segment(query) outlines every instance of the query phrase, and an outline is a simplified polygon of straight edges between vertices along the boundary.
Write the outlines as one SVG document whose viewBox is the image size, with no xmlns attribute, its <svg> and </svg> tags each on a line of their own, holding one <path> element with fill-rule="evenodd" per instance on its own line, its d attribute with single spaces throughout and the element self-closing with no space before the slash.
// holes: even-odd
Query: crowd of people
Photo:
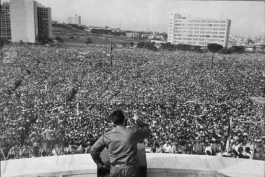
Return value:
<svg viewBox="0 0 265 177">
<path fill-rule="evenodd" d="M 236 54 L 216 58 L 212 67 L 210 54 L 199 53 L 184 51 L 160 51 L 156 52 L 138 49 L 113 49 L 111 56 L 106 45 L 89 45 L 65 44 L 61 46 L 46 47 L 42 46 L 4 46 L 3 51 L 3 58 L 0 62 L 0 160 L 80 153 L 89 153 L 91 145 L 104 133 L 113 127 L 108 115 L 115 109 L 122 109 L 129 121 L 129 126 L 134 126 L 130 120 L 134 110 L 138 110 L 143 118 L 149 123 L 152 132 L 150 137 L 143 142 L 151 148 L 150 152 L 157 153 L 174 153 L 216 155 L 255 159 L 264 159 L 263 152 L 264 139 L 261 124 L 252 124 L 240 123 L 244 121 L 264 121 L 262 107 L 249 98 L 253 96 L 261 96 L 263 87 L 265 86 L 264 75 L 265 62 L 263 54 L 254 53 Z M 230 145 L 226 147 L 229 136 L 231 138 Z M 231 119 L 232 125 L 228 126 Z M 113 61 L 111 65 L 110 57 Z"/>
</svg>

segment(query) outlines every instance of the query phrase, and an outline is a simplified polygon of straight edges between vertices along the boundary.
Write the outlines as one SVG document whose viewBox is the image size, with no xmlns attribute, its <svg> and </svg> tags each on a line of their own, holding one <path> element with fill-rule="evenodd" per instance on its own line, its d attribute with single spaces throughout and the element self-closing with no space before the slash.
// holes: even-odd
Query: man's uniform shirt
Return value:
<svg viewBox="0 0 265 177">
<path fill-rule="evenodd" d="M 93 159 L 98 166 L 103 166 L 104 164 L 101 159 L 100 156 L 100 152 L 106 147 L 109 152 L 110 158 L 110 163 L 115 165 L 116 164 L 123 164 L 132 165 L 137 163 L 137 158 L 136 160 L 137 152 L 137 142 L 146 138 L 150 135 L 150 131 L 147 125 L 140 121 L 140 120 L 136 122 L 138 123 L 139 127 L 132 127 L 134 128 L 124 126 L 122 125 L 118 125 L 115 127 L 110 131 L 102 135 L 96 142 L 91 149 L 90 153 Z"/>
</svg>

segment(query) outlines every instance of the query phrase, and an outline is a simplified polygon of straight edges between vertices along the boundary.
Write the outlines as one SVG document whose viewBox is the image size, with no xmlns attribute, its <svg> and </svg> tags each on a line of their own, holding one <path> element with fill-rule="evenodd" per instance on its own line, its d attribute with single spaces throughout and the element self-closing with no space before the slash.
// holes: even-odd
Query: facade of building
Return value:
<svg viewBox="0 0 265 177">
<path fill-rule="evenodd" d="M 170 17 L 169 27 L 168 34 L 168 42 L 172 43 L 173 44 L 185 44 L 201 46 L 207 46 L 207 44 L 212 43 L 216 43 L 226 47 L 228 46 L 230 31 L 231 24 L 231 20 L 227 19 L 199 19 L 182 17 L 180 14 L 171 14 Z"/>
<path fill-rule="evenodd" d="M 71 24 L 75 24 L 80 26 L 81 24 L 81 16 L 76 15 L 72 17 L 68 17 L 68 23 Z"/>
<path fill-rule="evenodd" d="M 1 32 L 1 36 L 13 40 L 11 41 L 17 43 L 19 42 L 36 43 L 38 36 L 45 36 L 52 37 L 52 29 L 51 12 L 51 8 L 47 8 L 42 6 L 41 4 L 37 4 L 37 2 L 33 0 L 10 0 L 10 3 L 3 3 L 2 7 L 1 20 L 1 24 L 0 28 Z"/>
<path fill-rule="evenodd" d="M 52 38 L 52 27 L 51 12 L 51 8 L 45 7 L 40 4 L 39 3 L 37 8 L 38 26 L 38 32 L 39 36 L 43 36 Z"/>
<path fill-rule="evenodd" d="M 0 37 L 3 38 L 10 40 L 11 38 L 11 30 L 10 13 L 10 7 L 8 2 L 4 2 L 1 7 L 0 24 Z"/>
<path fill-rule="evenodd" d="M 36 2 L 32 0 L 10 0 L 10 10 L 11 26 L 11 30 L 12 42 L 21 42 L 21 41 L 29 43 L 36 43 L 36 38 L 38 35 L 38 31 L 37 6 L 37 2 Z"/>
<path fill-rule="evenodd" d="M 126 36 L 126 37 L 135 38 L 140 38 L 141 37 L 141 33 L 137 32 L 125 32 Z"/>
</svg>

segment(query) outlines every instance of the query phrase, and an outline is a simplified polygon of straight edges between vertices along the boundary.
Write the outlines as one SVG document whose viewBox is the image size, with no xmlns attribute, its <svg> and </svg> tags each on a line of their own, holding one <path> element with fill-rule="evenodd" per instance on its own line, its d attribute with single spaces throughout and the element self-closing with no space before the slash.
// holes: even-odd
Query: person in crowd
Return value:
<svg viewBox="0 0 265 177">
<path fill-rule="evenodd" d="M 92 147 L 90 153 L 93 159 L 99 168 L 106 168 L 105 164 L 101 161 L 100 153 L 106 146 L 110 154 L 110 161 L 111 167 L 110 172 L 110 176 L 136 177 L 140 175 L 139 166 L 137 160 L 137 142 L 146 138 L 150 135 L 150 131 L 148 125 L 142 121 L 136 113 L 133 118 L 135 122 L 136 122 L 138 126 L 134 128 L 127 128 L 127 122 L 124 115 L 122 110 L 115 110 L 110 116 L 111 119 L 115 126 L 112 130 L 102 135 L 95 143 Z"/>
<path fill-rule="evenodd" d="M 38 143 L 34 142 L 33 144 L 32 153 L 32 158 L 40 157 L 42 155 L 40 153 L 41 151 Z"/>
<path fill-rule="evenodd" d="M 173 142 L 170 150 L 169 153 L 173 153 L 173 154 L 177 153 L 177 142 Z"/>
<path fill-rule="evenodd" d="M 163 153 L 163 144 L 162 143 L 158 146 L 156 146 L 156 150 L 155 153 Z"/>
<path fill-rule="evenodd" d="M 199 138 L 197 138 L 196 143 L 194 146 L 194 153 L 198 155 L 202 155 L 204 151 L 204 147 L 201 142 Z"/>
<path fill-rule="evenodd" d="M 19 157 L 19 148 L 16 143 L 9 151 L 8 156 L 9 159 L 18 159 Z"/>
<path fill-rule="evenodd" d="M 243 155 L 243 147 L 240 146 L 238 149 L 238 158 L 250 159 L 249 158 L 251 157 Z"/>
<path fill-rule="evenodd" d="M 253 159 L 253 156 L 251 152 L 250 147 L 246 147 L 245 150 L 245 154 L 247 155 L 244 155 L 249 157 L 249 159 Z"/>
<path fill-rule="evenodd" d="M 206 146 L 205 151 L 204 149 L 205 154 L 210 155 L 212 155 L 212 144 L 208 144 L 210 143 L 206 144 Z"/>
<path fill-rule="evenodd" d="M 163 146 L 163 153 L 170 153 L 170 151 L 172 147 L 169 143 L 168 139 Z"/>
<path fill-rule="evenodd" d="M 215 156 L 217 152 L 217 147 L 218 149 L 215 139 L 212 140 L 211 150 L 211 154 L 214 156 Z"/>
<path fill-rule="evenodd" d="M 185 147 L 185 150 L 186 154 L 193 154 L 193 146 L 191 142 L 189 141 L 188 141 Z"/>
</svg>

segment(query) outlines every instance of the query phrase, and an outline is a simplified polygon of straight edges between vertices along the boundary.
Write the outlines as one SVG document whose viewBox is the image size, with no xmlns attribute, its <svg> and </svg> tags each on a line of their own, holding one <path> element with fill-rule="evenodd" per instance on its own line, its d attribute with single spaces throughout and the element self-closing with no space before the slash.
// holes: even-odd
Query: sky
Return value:
<svg viewBox="0 0 265 177">
<path fill-rule="evenodd" d="M 52 8 L 52 20 L 57 21 L 61 24 L 63 22 L 68 23 L 68 16 L 72 16 L 76 14 L 81 16 L 81 23 L 88 26 L 109 26 L 112 28 L 117 28 L 121 27 L 122 30 L 128 30 L 147 31 L 168 32 L 169 18 L 171 13 L 178 13 L 185 17 L 190 16 L 196 18 L 227 18 L 232 20 L 231 25 L 231 35 L 252 36 L 257 36 L 262 35 L 265 22 L 265 16 L 264 12 L 265 6 L 265 2 L 245 1 L 190 1 L 182 0 L 184 1 L 174 0 L 36 0 L 41 4 Z"/>
</svg>

